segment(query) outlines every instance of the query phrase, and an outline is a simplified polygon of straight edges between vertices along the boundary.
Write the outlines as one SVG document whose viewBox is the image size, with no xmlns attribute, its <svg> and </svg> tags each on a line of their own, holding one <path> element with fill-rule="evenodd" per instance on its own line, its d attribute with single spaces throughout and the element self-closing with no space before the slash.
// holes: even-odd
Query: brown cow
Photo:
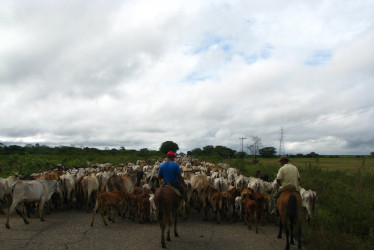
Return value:
<svg viewBox="0 0 374 250">
<path fill-rule="evenodd" d="M 258 206 L 258 218 L 261 218 L 262 224 L 264 226 L 267 216 L 268 212 L 268 205 L 269 199 L 267 195 L 256 192 L 253 192 L 253 197 L 256 202 Z"/>
<path fill-rule="evenodd" d="M 252 219 L 255 223 L 256 231 L 257 234 L 258 232 L 258 206 L 255 200 L 254 195 L 251 189 L 246 188 L 242 191 L 241 195 L 241 199 L 244 208 L 245 222 L 249 229 L 251 229 L 251 223 Z"/>
<path fill-rule="evenodd" d="M 141 193 L 143 194 L 139 194 L 137 198 L 137 203 L 138 211 L 139 223 L 150 222 L 150 199 L 149 201 L 150 195 L 146 193 Z"/>
<path fill-rule="evenodd" d="M 253 200 L 249 199 L 246 199 L 244 204 L 245 204 L 244 208 L 245 216 L 245 222 L 248 227 L 248 229 L 251 229 L 251 221 L 255 221 L 256 233 L 258 233 L 258 207 L 257 203 Z"/>
<path fill-rule="evenodd" d="M 114 207 L 118 210 L 122 218 L 122 207 L 127 200 L 129 195 L 127 191 L 126 190 L 122 190 L 120 191 L 104 192 L 100 192 L 97 196 L 96 202 L 95 206 L 93 210 L 93 216 L 91 224 L 91 226 L 93 226 L 94 220 L 95 215 L 98 208 L 101 207 L 101 211 L 100 212 L 104 223 L 107 227 L 107 223 L 104 216 L 105 212 L 108 211 L 110 209 L 112 210 L 112 215 L 109 219 L 114 223 L 115 223 L 114 216 Z"/>
<path fill-rule="evenodd" d="M 222 197 L 221 193 L 223 192 L 216 191 L 211 195 L 210 200 L 210 202 L 212 206 L 214 216 L 216 219 L 218 224 L 220 223 L 222 208 Z"/>
<path fill-rule="evenodd" d="M 202 205 L 203 211 L 203 220 L 207 220 L 208 218 L 208 206 L 211 201 L 211 196 L 216 192 L 218 192 L 218 190 L 214 188 L 213 184 L 212 184 L 208 182 L 204 182 L 203 184 L 202 182 L 201 190 L 199 194 L 199 199 Z"/>
<path fill-rule="evenodd" d="M 126 189 L 127 192 L 131 194 L 132 193 L 134 192 L 134 188 L 136 180 L 136 176 L 132 176 L 126 174 L 122 176 L 118 175 L 114 175 L 109 178 L 106 185 L 107 187 L 107 191 L 111 191 L 118 190 Z"/>
</svg>

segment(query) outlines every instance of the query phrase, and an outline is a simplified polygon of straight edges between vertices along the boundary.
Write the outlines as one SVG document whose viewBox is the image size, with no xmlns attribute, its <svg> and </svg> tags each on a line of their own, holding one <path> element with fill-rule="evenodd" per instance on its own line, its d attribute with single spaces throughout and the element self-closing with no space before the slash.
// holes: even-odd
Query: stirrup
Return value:
<svg viewBox="0 0 374 250">
<path fill-rule="evenodd" d="M 277 209 L 273 209 L 271 212 L 272 215 L 279 216 L 279 211 Z"/>
</svg>

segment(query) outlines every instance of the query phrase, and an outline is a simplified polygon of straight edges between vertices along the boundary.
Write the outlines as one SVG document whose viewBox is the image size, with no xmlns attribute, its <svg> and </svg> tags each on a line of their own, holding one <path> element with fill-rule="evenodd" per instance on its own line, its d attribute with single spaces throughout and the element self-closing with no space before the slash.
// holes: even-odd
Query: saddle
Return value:
<svg viewBox="0 0 374 250">
<path fill-rule="evenodd" d="M 182 198 L 181 192 L 175 187 L 170 183 L 166 183 L 164 184 L 163 185 L 163 186 L 167 186 L 173 189 L 176 194 L 179 198 Z"/>
<path fill-rule="evenodd" d="M 279 197 L 282 192 L 288 191 L 293 192 L 297 192 L 299 195 L 299 190 L 297 190 L 297 188 L 293 185 L 288 185 L 281 187 L 277 193 L 276 197 Z"/>
</svg>

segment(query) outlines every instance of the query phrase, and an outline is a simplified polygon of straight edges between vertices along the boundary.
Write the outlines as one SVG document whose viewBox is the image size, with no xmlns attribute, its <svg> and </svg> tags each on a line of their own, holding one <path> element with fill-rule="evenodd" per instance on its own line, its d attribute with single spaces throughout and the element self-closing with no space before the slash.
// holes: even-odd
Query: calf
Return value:
<svg viewBox="0 0 374 250">
<path fill-rule="evenodd" d="M 203 209 L 203 220 L 207 220 L 208 218 L 208 213 L 209 203 L 211 203 L 211 197 L 214 193 L 219 192 L 218 190 L 214 188 L 213 184 L 212 184 L 208 182 L 204 182 L 203 184 L 202 182 L 201 190 L 199 194 L 199 199 Z"/>
<path fill-rule="evenodd" d="M 97 196 L 96 202 L 95 206 L 93 210 L 93 216 L 91 224 L 92 227 L 94 223 L 94 218 L 97 210 L 100 206 L 101 207 L 101 211 L 100 212 L 104 223 L 107 227 L 107 223 L 104 216 L 105 212 L 109 209 L 113 210 L 112 211 L 111 221 L 115 224 L 114 215 L 114 207 L 117 209 L 121 216 L 122 216 L 122 210 L 121 208 L 124 203 L 128 200 L 129 196 L 128 192 L 126 190 L 122 190 L 120 191 L 104 192 L 100 192 Z"/>
<path fill-rule="evenodd" d="M 235 200 L 234 200 L 232 195 L 231 192 L 221 192 L 222 200 L 222 210 L 223 214 L 227 217 L 229 223 L 233 222 L 232 221 L 232 217 L 234 209 L 234 204 Z"/>
<path fill-rule="evenodd" d="M 216 191 L 211 195 L 210 200 L 212 206 L 214 217 L 216 218 L 218 225 L 220 222 L 221 215 L 223 203 L 222 197 L 223 198 L 221 194 L 222 194 L 222 192 Z"/>
<path fill-rule="evenodd" d="M 150 199 L 149 201 L 150 195 L 145 193 L 144 193 L 139 195 L 138 194 L 137 201 L 138 211 L 139 223 L 149 222 L 150 220 Z"/>
<path fill-rule="evenodd" d="M 261 219 L 262 221 L 262 226 L 264 226 L 267 216 L 269 208 L 268 203 L 269 199 L 267 195 L 255 192 L 253 192 L 253 196 L 254 200 L 256 203 L 258 208 L 257 213 L 257 217 Z"/>
<path fill-rule="evenodd" d="M 249 231 L 251 228 L 251 221 L 255 221 L 256 233 L 258 233 L 258 208 L 257 204 L 254 200 L 248 199 L 246 199 L 245 204 L 245 209 L 244 207 L 245 215 L 245 222 L 248 227 Z"/>
</svg>

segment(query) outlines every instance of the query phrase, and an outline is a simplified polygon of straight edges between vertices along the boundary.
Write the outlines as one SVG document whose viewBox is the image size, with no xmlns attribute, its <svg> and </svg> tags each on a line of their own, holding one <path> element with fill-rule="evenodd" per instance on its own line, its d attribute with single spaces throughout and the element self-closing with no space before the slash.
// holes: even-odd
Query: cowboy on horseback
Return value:
<svg viewBox="0 0 374 250">
<path fill-rule="evenodd" d="M 275 208 L 277 203 L 276 203 L 278 198 L 283 191 L 295 191 L 299 192 L 300 190 L 299 184 L 300 180 L 300 176 L 297 167 L 289 163 L 289 160 L 287 156 L 281 156 L 279 160 L 278 161 L 281 165 L 282 166 L 279 170 L 276 179 L 276 183 L 280 186 L 279 190 L 275 196 L 273 197 L 275 204 Z M 279 215 L 279 213 L 278 209 L 274 209 L 272 213 L 272 214 Z"/>
<path fill-rule="evenodd" d="M 186 192 L 184 192 L 184 189 L 188 187 L 187 186 L 181 174 L 183 172 L 182 171 L 178 163 L 174 161 L 176 157 L 175 153 L 171 151 L 170 150 L 167 154 L 167 158 L 165 162 L 160 166 L 158 174 L 158 177 L 160 180 L 163 179 L 162 185 L 170 185 L 175 188 L 179 190 L 182 198 L 186 200 Z"/>
</svg>

